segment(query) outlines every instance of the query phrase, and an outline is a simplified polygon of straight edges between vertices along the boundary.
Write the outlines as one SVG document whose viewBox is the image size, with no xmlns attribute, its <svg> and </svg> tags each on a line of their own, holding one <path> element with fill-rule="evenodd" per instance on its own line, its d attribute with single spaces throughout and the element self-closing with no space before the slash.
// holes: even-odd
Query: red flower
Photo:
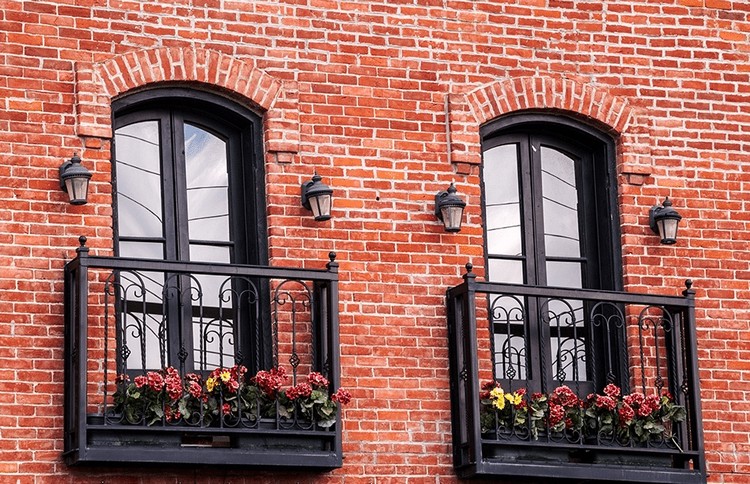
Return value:
<svg viewBox="0 0 750 484">
<path fill-rule="evenodd" d="M 198 375 L 194 373 L 189 373 L 185 375 L 185 380 L 191 382 L 195 382 L 200 383 L 201 381 L 201 376 Z"/>
<path fill-rule="evenodd" d="M 580 405 L 580 401 L 577 396 L 569 387 L 563 385 L 556 388 L 550 396 L 550 402 L 555 404 L 560 405 L 565 408 L 571 408 L 576 407 Z"/>
<path fill-rule="evenodd" d="M 188 387 L 188 392 L 195 398 L 201 398 L 202 394 L 202 387 L 198 382 L 194 381 L 190 381 Z"/>
<path fill-rule="evenodd" d="M 179 411 L 175 411 L 170 407 L 168 405 L 165 409 L 165 416 L 167 421 L 170 422 L 175 422 L 181 419 L 182 417 L 181 413 Z"/>
<path fill-rule="evenodd" d="M 645 395 L 639 392 L 635 392 L 623 397 L 623 401 L 632 407 L 640 407 L 644 403 L 645 399 Z"/>
<path fill-rule="evenodd" d="M 498 385 L 496 381 L 494 380 L 490 380 L 483 383 L 481 389 L 489 392 L 493 389 Z"/>
<path fill-rule="evenodd" d="M 148 372 L 147 375 L 148 384 L 150 388 L 157 392 L 161 391 L 164 387 L 165 382 L 163 376 L 158 372 Z"/>
<path fill-rule="evenodd" d="M 137 388 L 141 388 L 146 385 L 148 384 L 148 380 L 146 376 L 140 375 L 135 377 L 134 382 Z"/>
<path fill-rule="evenodd" d="M 287 397 L 291 400 L 295 400 L 301 397 L 309 397 L 312 392 L 312 388 L 309 383 L 303 382 L 291 388 L 286 392 Z"/>
<path fill-rule="evenodd" d="M 281 388 L 288 378 L 284 369 L 280 367 L 278 368 L 273 368 L 268 371 L 262 370 L 257 373 L 255 377 L 252 378 L 252 382 L 256 384 L 267 396 L 273 397 L 277 391 Z"/>
<path fill-rule="evenodd" d="M 239 381 L 243 378 L 247 371 L 246 367 L 242 365 L 235 365 L 231 370 L 232 379 Z"/>
<path fill-rule="evenodd" d="M 609 396 L 596 395 L 595 406 L 601 409 L 603 408 L 610 411 L 616 409 L 617 403 L 615 399 Z"/>
<path fill-rule="evenodd" d="M 625 426 L 633 419 L 635 414 L 631 406 L 624 402 L 618 411 L 619 420 L 621 425 Z"/>
<path fill-rule="evenodd" d="M 311 372 L 308 377 L 308 381 L 310 385 L 316 388 L 326 389 L 329 385 L 329 381 L 320 373 L 316 372 Z"/>
<path fill-rule="evenodd" d="M 611 383 L 607 385 L 606 385 L 603 391 L 605 395 L 613 399 L 617 399 L 621 394 L 620 388 L 615 385 Z"/>
<path fill-rule="evenodd" d="M 224 403 L 222 407 L 222 411 L 223 415 L 229 415 L 231 412 L 231 407 L 229 403 Z"/>
<path fill-rule="evenodd" d="M 560 405 L 551 402 L 549 409 L 549 422 L 552 427 L 562 421 L 565 417 L 565 412 L 564 408 Z"/>
<path fill-rule="evenodd" d="M 347 390 L 340 388 L 332 395 L 331 400 L 332 400 L 341 404 L 344 405 L 348 404 L 351 400 L 352 396 Z"/>
</svg>

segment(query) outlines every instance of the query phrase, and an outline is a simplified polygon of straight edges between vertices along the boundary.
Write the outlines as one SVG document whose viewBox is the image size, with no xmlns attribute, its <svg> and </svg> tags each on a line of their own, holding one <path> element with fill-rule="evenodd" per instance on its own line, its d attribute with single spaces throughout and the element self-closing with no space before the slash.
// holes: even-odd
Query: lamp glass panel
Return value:
<svg viewBox="0 0 750 484">
<path fill-rule="evenodd" d="M 442 207 L 441 211 L 443 218 L 444 225 L 446 230 L 453 231 L 458 231 L 461 227 L 462 219 L 463 207 L 457 206 L 450 206 L 446 207 Z"/>
<path fill-rule="evenodd" d="M 87 199 L 87 191 L 89 182 L 88 178 L 84 177 L 76 178 L 72 177 L 65 180 L 66 189 L 69 195 L 71 203 L 85 203 Z"/>
<path fill-rule="evenodd" d="M 658 224 L 661 238 L 666 239 L 671 241 L 676 240 L 676 236 L 678 224 L 678 220 L 671 218 L 667 218 L 661 220 Z"/>
<path fill-rule="evenodd" d="M 331 195 L 324 194 L 312 198 L 310 201 L 311 208 L 313 212 L 314 218 L 325 217 L 329 217 L 331 209 Z"/>
</svg>

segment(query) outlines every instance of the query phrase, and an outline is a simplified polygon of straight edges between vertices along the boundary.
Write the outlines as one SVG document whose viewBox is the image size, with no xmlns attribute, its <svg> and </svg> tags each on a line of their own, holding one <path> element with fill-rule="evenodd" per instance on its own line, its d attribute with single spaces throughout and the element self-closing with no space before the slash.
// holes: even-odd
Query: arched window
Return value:
<svg viewBox="0 0 750 484">
<path fill-rule="evenodd" d="M 501 118 L 483 127 L 481 132 L 483 145 L 482 183 L 487 277 L 489 281 L 539 286 L 615 290 L 622 289 L 613 140 L 606 135 L 588 126 L 565 117 L 536 114 L 523 114 Z M 625 346 L 609 339 L 621 336 L 604 335 L 585 318 L 584 301 L 531 299 L 525 303 L 526 318 L 497 318 L 492 324 L 492 348 L 497 379 L 526 379 L 530 388 L 542 389 L 542 381 L 590 383 L 614 377 L 611 365 L 604 376 L 592 363 L 591 354 L 617 351 Z M 489 302 L 497 310 L 512 302 L 497 299 Z M 495 314 L 513 314 L 509 307 Z"/>
<path fill-rule="evenodd" d="M 261 124 L 259 115 L 223 97 L 188 89 L 171 88 L 146 91 L 126 96 L 113 102 L 114 122 L 113 166 L 115 251 L 117 256 L 187 262 L 267 265 L 267 245 Z M 261 322 L 255 317 L 255 329 L 241 331 L 232 325 L 242 307 L 235 299 L 237 291 L 221 290 L 222 278 L 206 275 L 198 278 L 154 272 L 121 277 L 137 277 L 146 280 L 146 304 L 153 305 L 145 322 L 122 318 L 121 344 L 130 369 L 150 369 L 182 365 L 190 369 L 208 369 L 219 366 L 230 366 L 245 356 L 244 364 L 252 368 L 263 366 L 260 355 L 265 339 Z M 200 321 L 194 316 L 196 303 L 185 304 L 184 294 L 201 305 Z M 246 358 L 249 354 L 255 354 L 255 363 Z"/>
</svg>

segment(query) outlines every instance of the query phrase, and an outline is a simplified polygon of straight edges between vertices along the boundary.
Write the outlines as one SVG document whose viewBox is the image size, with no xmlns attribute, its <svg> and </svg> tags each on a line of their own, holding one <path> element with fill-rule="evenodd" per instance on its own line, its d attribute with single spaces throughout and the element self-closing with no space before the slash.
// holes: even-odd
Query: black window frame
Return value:
<svg viewBox="0 0 750 484">
<path fill-rule="evenodd" d="M 268 239 L 262 128 L 263 122 L 262 116 L 250 109 L 226 97 L 202 90 L 182 87 L 162 87 L 129 94 L 112 101 L 113 132 L 122 126 L 143 120 L 168 119 L 168 123 L 160 122 L 160 136 L 164 142 L 161 147 L 163 178 L 171 178 L 171 190 L 164 190 L 162 204 L 166 207 L 163 211 L 165 260 L 188 262 L 190 243 L 201 243 L 200 239 L 189 239 L 186 220 L 181 219 L 180 208 L 172 194 L 185 189 L 177 180 L 184 179 L 184 153 L 176 152 L 183 141 L 182 127 L 187 123 L 195 125 L 228 142 L 229 200 L 230 250 L 230 264 L 268 266 Z M 235 335 L 235 353 L 241 356 L 240 362 L 254 372 L 272 366 L 271 324 L 268 318 L 268 311 L 259 310 L 259 328 Z M 180 319 L 172 308 L 169 315 L 167 365 L 177 367 L 181 364 L 191 370 L 200 370 L 193 362 L 192 351 L 185 352 L 178 342 L 182 339 L 193 340 L 189 324 L 180 324 L 182 330 L 175 331 L 172 321 Z M 119 241 L 139 241 L 137 237 L 121 237 L 118 233 L 117 178 L 115 158 L 116 154 L 116 143 L 113 137 L 112 144 L 113 233 L 115 256 L 119 256 Z M 269 301 L 267 284 L 254 281 L 260 294 L 259 301 Z M 189 321 L 191 309 L 183 309 L 182 319 Z M 171 170 L 179 171 L 174 177 Z M 173 227 L 171 233 L 165 227 Z"/>
<path fill-rule="evenodd" d="M 548 256 L 544 253 L 544 232 L 541 228 L 541 172 L 538 165 L 534 171 L 530 147 L 534 144 L 548 145 L 579 158 L 585 157 L 586 169 L 576 170 L 577 184 L 582 191 L 586 212 L 579 226 L 582 248 L 588 261 L 582 279 L 583 288 L 610 291 L 622 291 L 623 283 L 615 140 L 605 132 L 561 113 L 525 112 L 500 117 L 480 127 L 482 153 L 494 147 L 514 142 L 523 148 L 519 150 L 519 195 L 521 202 L 521 231 L 523 255 L 517 257 L 503 256 L 497 258 L 521 260 L 523 265 L 524 285 L 546 286 L 545 261 L 566 259 Z M 586 343 L 587 349 L 601 355 L 614 350 L 617 354 L 613 365 L 606 371 L 587 363 L 588 383 L 583 385 L 584 392 L 592 391 L 613 380 L 627 389 L 628 373 L 623 335 L 605 335 L 601 328 L 587 328 L 591 337 Z M 540 342 L 548 341 L 554 329 L 542 324 L 536 324 L 528 328 L 529 368 L 539 369 L 540 351 L 548 351 Z M 489 252 L 487 230 L 487 212 L 484 170 L 480 170 L 482 215 L 483 219 L 484 263 L 489 275 L 490 261 L 497 256 Z M 550 364 L 546 370 L 550 374 L 533 376 L 525 385 L 532 391 L 552 391 L 555 378 Z M 530 308 L 529 313 L 539 313 L 539 308 Z"/>
</svg>

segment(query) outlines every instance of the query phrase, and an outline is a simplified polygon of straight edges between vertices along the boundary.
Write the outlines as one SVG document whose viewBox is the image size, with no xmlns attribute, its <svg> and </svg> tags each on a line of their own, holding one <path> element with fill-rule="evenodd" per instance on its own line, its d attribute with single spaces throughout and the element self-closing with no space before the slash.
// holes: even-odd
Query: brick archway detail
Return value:
<svg viewBox="0 0 750 484">
<path fill-rule="evenodd" d="M 631 105 L 626 98 L 612 95 L 605 86 L 595 85 L 560 76 L 534 76 L 493 81 L 462 93 L 449 94 L 449 117 L 451 140 L 451 159 L 457 166 L 458 171 L 468 173 L 472 166 L 481 163 L 481 151 L 479 129 L 481 125 L 504 114 L 526 110 L 543 110 L 568 114 L 588 121 L 618 138 L 618 173 L 626 175 L 631 182 L 642 183 L 644 177 L 651 173 L 651 120 L 642 110 Z"/>
<path fill-rule="evenodd" d="M 235 57 L 213 50 L 175 47 L 136 51 L 114 56 L 105 61 L 97 63 L 77 63 L 76 68 L 76 127 L 78 136 L 108 139 L 112 137 L 110 101 L 117 96 L 141 87 L 169 82 L 178 83 L 201 83 L 224 91 L 264 113 L 264 135 L 266 150 L 270 152 L 294 154 L 299 151 L 299 96 L 296 83 L 283 81 L 256 67 L 252 61 Z"/>
</svg>

